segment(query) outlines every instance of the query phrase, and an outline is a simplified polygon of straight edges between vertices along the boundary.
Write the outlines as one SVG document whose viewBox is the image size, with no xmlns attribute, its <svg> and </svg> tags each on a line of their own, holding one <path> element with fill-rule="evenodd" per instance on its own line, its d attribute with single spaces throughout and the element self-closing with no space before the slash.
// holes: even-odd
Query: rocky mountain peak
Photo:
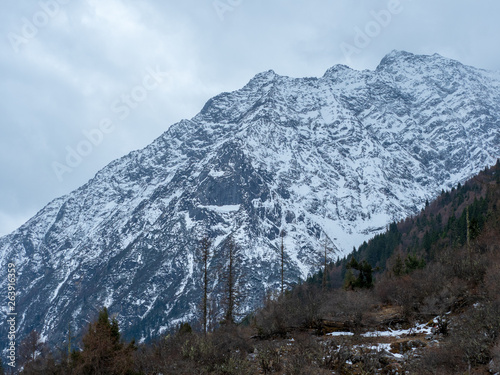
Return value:
<svg viewBox="0 0 500 375">
<path fill-rule="evenodd" d="M 328 69 L 323 78 L 288 78 L 269 71 L 258 74 L 242 89 L 212 97 L 194 118 L 176 123 L 150 145 L 114 161 L 81 188 L 50 203 L 19 229 L 0 239 L 0 269 L 6 272 L 6 263 L 14 259 L 20 274 L 18 306 L 25 314 L 17 329 L 21 335 L 35 328 L 51 341 L 62 341 L 69 323 L 73 330 L 84 326 L 103 305 L 118 316 L 126 335 L 144 341 L 175 326 L 180 321 L 196 320 L 202 269 L 197 259 L 198 241 L 203 233 L 211 238 L 214 256 L 210 268 L 215 276 L 224 262 L 224 244 L 230 234 L 241 249 L 239 262 L 244 276 L 239 283 L 248 296 L 240 309 L 242 313 L 258 304 L 266 291 L 279 288 L 278 253 L 281 229 L 287 232 L 284 243 L 287 254 L 285 278 L 289 284 L 317 270 L 325 240 L 334 250 L 333 260 L 383 230 L 392 221 L 417 213 L 428 199 L 494 163 L 500 154 L 500 76 L 436 56 L 421 56 L 395 51 L 387 55 L 376 70 L 359 72 L 340 65 Z M 216 306 L 221 299 L 220 280 L 213 276 L 210 299 Z M 0 278 L 3 288 L 7 278 Z"/>
</svg>

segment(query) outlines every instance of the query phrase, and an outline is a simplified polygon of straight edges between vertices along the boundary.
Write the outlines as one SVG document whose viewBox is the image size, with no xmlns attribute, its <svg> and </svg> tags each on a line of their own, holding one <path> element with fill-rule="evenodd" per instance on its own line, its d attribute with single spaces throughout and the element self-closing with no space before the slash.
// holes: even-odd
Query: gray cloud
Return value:
<svg viewBox="0 0 500 375">
<path fill-rule="evenodd" d="M 88 0 L 84 1 L 42 0 L 38 2 L 7 2 L 0 16 L 0 69 L 1 79 L 0 94 L 1 132 L 0 143 L 0 234 L 6 234 L 20 225 L 52 199 L 80 186 L 113 159 L 145 146 L 175 122 L 195 115 L 210 97 L 220 92 L 238 89 L 258 72 L 273 69 L 279 74 L 293 76 L 321 76 L 327 68 L 338 63 L 348 64 L 357 69 L 373 69 L 384 55 L 395 48 L 425 54 L 439 53 L 467 64 L 500 71 L 499 53 L 496 47 L 500 26 L 497 20 L 500 2 L 382 0 L 366 1 L 284 0 L 154 1 Z M 65 163 L 69 148 L 74 149 L 86 139 L 84 133 L 97 129 L 104 118 L 112 120 L 114 127 L 71 172 L 64 173 L 62 182 L 54 171 L 53 162 Z M 153 89 L 141 89 L 150 69 L 160 69 L 164 74 L 164 80 Z M 133 100 L 126 117 L 116 111 L 116 103 L 123 104 L 123 95 L 133 95 L 139 100 Z M 347 44 L 357 50 L 349 55 L 344 52 Z"/>
</svg>

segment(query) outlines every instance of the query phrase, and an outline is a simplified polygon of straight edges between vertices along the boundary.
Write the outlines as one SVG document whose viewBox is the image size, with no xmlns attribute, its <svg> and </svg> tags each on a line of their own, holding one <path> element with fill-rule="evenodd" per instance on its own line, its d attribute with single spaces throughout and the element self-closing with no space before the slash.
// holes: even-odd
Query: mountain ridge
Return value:
<svg viewBox="0 0 500 375">
<path fill-rule="evenodd" d="M 306 277 L 317 265 L 325 239 L 329 241 L 339 257 L 383 229 L 388 223 L 418 211 L 425 200 L 466 179 L 499 157 L 500 75 L 449 62 L 436 65 L 437 57 L 390 53 L 374 71 L 358 71 L 335 65 L 320 78 L 292 78 L 278 75 L 272 70 L 255 75 L 244 88 L 210 98 L 196 117 L 176 123 L 144 149 L 134 151 L 110 163 L 83 186 L 51 202 L 18 230 L 0 239 L 1 265 L 14 259 L 20 271 L 20 306 L 26 313 L 20 325 L 22 333 L 36 326 L 50 341 L 61 337 L 69 322 L 80 328 L 103 304 L 129 324 L 124 331 L 141 339 L 163 332 L 177 322 L 196 318 L 200 269 L 195 260 L 197 241 L 204 233 L 213 239 L 213 272 L 224 261 L 221 254 L 225 239 L 231 233 L 243 250 L 242 263 L 249 277 L 242 289 L 257 291 L 248 300 L 245 309 L 258 304 L 266 289 L 275 289 L 279 283 L 277 260 L 281 229 L 286 229 L 285 245 L 288 255 L 287 282 Z M 220 301 L 217 280 L 213 281 L 212 301 Z M 146 333 L 141 327 L 147 322 L 152 329 Z"/>
</svg>

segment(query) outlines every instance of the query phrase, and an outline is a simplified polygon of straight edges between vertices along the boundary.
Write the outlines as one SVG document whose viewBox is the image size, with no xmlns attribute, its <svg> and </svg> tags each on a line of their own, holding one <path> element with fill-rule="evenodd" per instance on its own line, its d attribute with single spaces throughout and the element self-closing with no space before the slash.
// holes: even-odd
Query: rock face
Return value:
<svg viewBox="0 0 500 375">
<path fill-rule="evenodd" d="M 74 332 L 84 327 L 104 304 L 117 317 L 127 337 L 146 340 L 185 320 L 195 320 L 201 297 L 201 265 L 196 251 L 203 232 L 212 239 L 211 280 L 211 299 L 216 306 L 220 298 L 220 267 L 224 262 L 222 251 L 228 235 L 232 234 L 241 251 L 238 261 L 241 273 L 240 288 L 247 295 L 240 307 L 241 312 L 259 303 L 265 290 L 278 290 L 280 277 L 279 264 L 280 231 L 285 228 L 286 278 L 290 283 L 318 268 L 325 239 L 341 256 L 382 230 L 390 222 L 418 212 L 428 198 L 468 178 L 500 157 L 500 74 L 472 68 L 437 55 L 421 56 L 395 51 L 385 57 L 375 71 L 356 71 L 344 66 L 333 66 L 320 78 L 291 78 L 270 71 L 258 74 L 242 89 L 211 98 L 196 117 L 176 123 L 144 150 L 135 151 L 109 164 L 84 186 L 52 202 L 16 231 L 0 239 L 0 287 L 6 291 L 7 262 L 15 262 L 18 272 L 17 291 L 18 331 L 20 337 L 37 328 L 49 341 L 62 343 L 70 323 Z M 5 311 L 0 324 L 6 325 Z"/>
</svg>

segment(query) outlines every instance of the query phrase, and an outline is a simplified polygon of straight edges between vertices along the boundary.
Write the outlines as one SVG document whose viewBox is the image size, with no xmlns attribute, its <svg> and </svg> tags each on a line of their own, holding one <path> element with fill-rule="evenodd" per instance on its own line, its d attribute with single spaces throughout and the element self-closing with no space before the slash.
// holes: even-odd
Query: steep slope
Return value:
<svg viewBox="0 0 500 375">
<path fill-rule="evenodd" d="M 278 287 L 278 253 L 280 229 L 286 229 L 285 246 L 287 252 L 286 279 L 293 282 L 317 267 L 323 242 L 328 238 L 340 256 L 384 228 L 389 222 L 417 212 L 425 200 L 467 178 L 494 161 L 500 154 L 500 75 L 461 65 L 437 55 L 420 56 L 394 51 L 385 57 L 375 71 L 356 71 L 336 65 L 319 78 L 290 79 L 269 71 L 257 75 L 242 89 L 211 98 L 196 117 L 175 124 L 149 146 L 112 162 L 81 188 L 50 203 L 17 231 L 0 239 L 0 270 L 7 272 L 6 262 L 15 261 L 19 273 L 17 302 L 19 331 L 22 335 L 37 327 L 50 341 L 62 340 L 69 323 L 76 329 L 92 319 L 103 304 L 117 315 L 126 334 L 143 339 L 162 332 L 182 320 L 194 319 L 200 298 L 201 277 L 196 248 L 203 232 L 212 239 L 215 256 L 211 261 L 213 292 L 210 298 L 217 303 L 220 299 L 218 270 L 223 262 L 222 249 L 227 236 L 232 233 L 242 251 L 241 289 L 248 293 L 241 311 L 259 302 L 265 290 Z M 5 288 L 6 277 L 0 283 Z"/>
<path fill-rule="evenodd" d="M 416 216 L 408 217 L 403 221 L 391 224 L 389 231 L 375 236 L 367 243 L 363 243 L 357 251 L 353 251 L 348 257 L 354 256 L 358 259 L 365 259 L 375 268 L 381 271 L 385 269 L 388 258 L 396 251 L 397 256 L 412 254 L 417 254 L 429 260 L 436 258 L 444 249 L 455 248 L 466 245 L 468 234 L 470 243 L 483 231 L 486 222 L 494 223 L 498 214 L 497 201 L 499 196 L 500 168 L 500 158 L 495 165 L 486 169 L 464 183 L 449 191 L 444 191 L 433 201 L 429 204 Z M 495 229 L 491 223 L 491 230 Z"/>
</svg>

